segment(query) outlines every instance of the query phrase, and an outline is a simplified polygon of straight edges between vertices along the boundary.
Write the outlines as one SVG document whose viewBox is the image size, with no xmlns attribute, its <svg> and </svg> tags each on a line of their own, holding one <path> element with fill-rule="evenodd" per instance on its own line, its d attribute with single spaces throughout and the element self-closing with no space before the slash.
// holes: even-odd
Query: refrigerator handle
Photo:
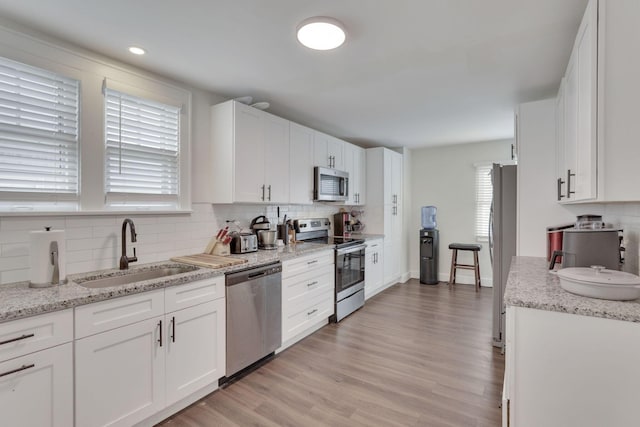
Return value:
<svg viewBox="0 0 640 427">
<path fill-rule="evenodd" d="M 494 210 L 494 206 L 493 199 L 490 208 L 489 220 L 488 229 L 489 251 L 491 265 L 493 265 L 493 224 Z"/>
</svg>

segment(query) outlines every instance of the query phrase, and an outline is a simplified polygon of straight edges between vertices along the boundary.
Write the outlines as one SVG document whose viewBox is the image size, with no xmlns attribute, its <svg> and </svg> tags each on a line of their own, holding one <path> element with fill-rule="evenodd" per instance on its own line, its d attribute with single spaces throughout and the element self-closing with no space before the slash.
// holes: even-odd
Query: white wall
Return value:
<svg viewBox="0 0 640 427">
<path fill-rule="evenodd" d="M 475 234 L 475 164 L 486 162 L 502 162 L 510 160 L 512 139 L 507 140 L 493 141 L 412 150 L 410 163 L 411 173 L 410 181 L 411 213 L 408 225 L 409 245 L 409 258 L 411 277 L 419 278 L 419 242 L 418 233 L 421 227 L 421 207 L 427 205 L 435 205 L 437 209 L 437 227 L 440 232 L 438 275 L 440 281 L 447 281 L 450 269 L 451 252 L 448 248 L 449 243 L 476 243 Z M 483 247 L 479 254 L 482 285 L 489 286 L 492 281 L 492 272 L 487 243 L 481 243 Z M 457 282 L 472 284 L 474 279 L 472 271 L 460 270 L 457 274 Z M 472 263 L 471 252 L 459 252 L 458 263 Z"/>
<path fill-rule="evenodd" d="M 63 62 L 59 66 L 68 68 L 74 66 L 84 70 L 91 87 L 91 107 L 84 111 L 82 144 L 88 144 L 101 150 L 103 137 L 100 87 L 104 76 L 114 77 L 122 83 L 138 84 L 142 80 L 163 82 L 191 92 L 191 145 L 196 157 L 199 148 L 210 143 L 210 106 L 226 99 L 222 96 L 192 87 L 116 61 L 63 42 L 15 26 L 1 27 L 7 23 L 0 19 L 0 54 L 45 68 L 53 61 Z M 121 213 L 95 215 L 86 214 L 10 216 L 0 214 L 0 284 L 28 280 L 29 252 L 29 230 L 42 230 L 46 226 L 66 230 L 66 272 L 70 274 L 117 267 L 121 250 L 121 225 L 125 215 Z M 144 214 L 126 215 L 134 220 L 138 234 L 137 255 L 140 263 L 166 260 L 173 256 L 201 253 L 209 240 L 227 220 L 238 219 L 243 227 L 247 227 L 251 219 L 259 215 L 267 215 L 274 223 L 277 219 L 276 206 L 250 205 L 213 205 L 209 203 L 192 204 L 193 214 Z M 281 206 L 281 213 L 294 218 L 327 217 L 338 211 L 339 206 L 315 204 L 308 206 Z M 190 170 L 192 188 L 198 196 L 207 192 L 206 163 L 193 161 Z M 102 170 L 100 161 L 82 164 L 83 169 Z M 96 205 L 100 206 L 102 195 L 92 196 Z M 83 84 L 83 91 L 90 89 Z"/>
</svg>

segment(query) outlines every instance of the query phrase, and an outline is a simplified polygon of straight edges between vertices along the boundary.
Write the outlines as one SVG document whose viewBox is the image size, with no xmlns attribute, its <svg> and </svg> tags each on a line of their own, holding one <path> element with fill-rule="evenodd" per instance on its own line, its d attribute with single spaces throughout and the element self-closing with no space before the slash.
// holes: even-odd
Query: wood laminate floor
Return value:
<svg viewBox="0 0 640 427">
<path fill-rule="evenodd" d="M 224 426 L 499 426 L 501 417 L 499 407 L 505 359 L 492 345 L 492 288 L 483 288 L 476 294 L 473 286 L 457 285 L 450 290 L 444 282 L 436 286 L 424 285 L 413 279 L 404 284 L 397 284 L 367 301 L 364 307 L 338 324 L 330 324 L 281 353 L 275 359 L 227 387 L 211 394 L 162 423 L 164 427 Z"/>
</svg>

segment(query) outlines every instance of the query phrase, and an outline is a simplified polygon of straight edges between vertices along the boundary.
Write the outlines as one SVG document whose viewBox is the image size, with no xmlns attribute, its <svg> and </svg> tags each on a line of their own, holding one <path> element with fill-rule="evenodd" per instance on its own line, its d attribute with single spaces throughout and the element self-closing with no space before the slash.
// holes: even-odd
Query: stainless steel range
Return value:
<svg viewBox="0 0 640 427">
<path fill-rule="evenodd" d="M 315 219 L 303 219 L 294 221 L 294 226 L 296 233 L 296 240 L 303 241 L 329 244 L 335 246 L 335 314 L 331 321 L 338 322 L 356 310 L 364 305 L 365 255 L 366 246 L 363 239 L 340 237 L 333 237 L 329 235 L 331 222 L 326 218 L 319 218 Z"/>
</svg>

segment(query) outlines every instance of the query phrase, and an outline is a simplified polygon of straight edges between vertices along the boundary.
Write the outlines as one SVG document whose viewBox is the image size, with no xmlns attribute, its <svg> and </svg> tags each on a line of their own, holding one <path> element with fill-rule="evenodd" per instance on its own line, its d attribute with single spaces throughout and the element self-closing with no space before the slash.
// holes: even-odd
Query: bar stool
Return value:
<svg viewBox="0 0 640 427">
<path fill-rule="evenodd" d="M 456 276 L 456 269 L 463 269 L 474 270 L 475 276 L 475 287 L 477 292 L 481 288 L 478 254 L 482 246 L 478 244 L 473 244 L 451 243 L 448 248 L 453 250 L 452 256 L 450 276 L 448 284 L 451 285 L 455 284 Z M 459 250 L 462 251 L 472 251 L 474 263 L 473 265 L 465 264 L 457 264 L 457 255 Z"/>
</svg>

